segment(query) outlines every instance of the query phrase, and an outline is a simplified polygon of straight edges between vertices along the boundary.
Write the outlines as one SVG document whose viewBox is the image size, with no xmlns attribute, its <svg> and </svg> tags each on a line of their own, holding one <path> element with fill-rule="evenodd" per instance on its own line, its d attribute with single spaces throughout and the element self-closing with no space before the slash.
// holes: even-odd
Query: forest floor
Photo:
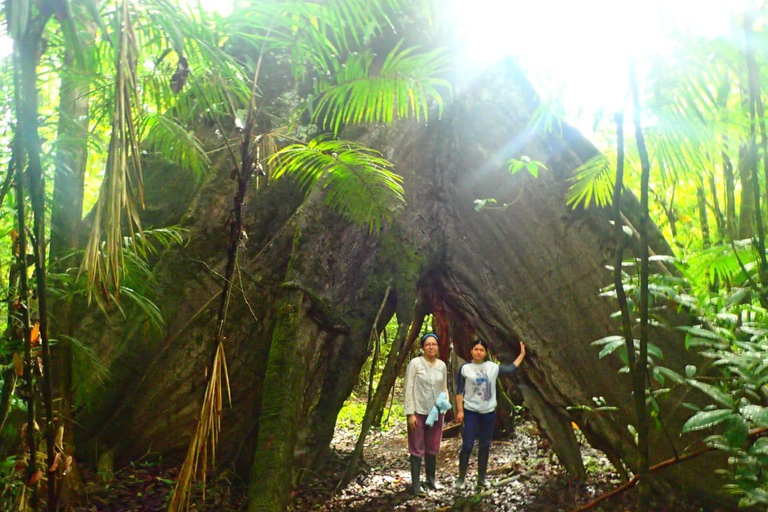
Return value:
<svg viewBox="0 0 768 512">
<path fill-rule="evenodd" d="M 534 422 L 523 419 L 511 439 L 493 441 L 489 464 L 489 481 L 495 485 L 478 496 L 472 489 L 476 473 L 476 458 L 473 453 L 467 480 L 468 490 L 455 491 L 453 485 L 457 471 L 457 455 L 460 445 L 460 437 L 444 439 L 438 459 L 438 479 L 444 486 L 443 490 L 432 492 L 421 499 L 408 494 L 410 477 L 404 421 L 387 431 L 373 431 L 367 438 L 364 463 L 358 476 L 347 488 L 335 492 L 357 439 L 357 429 L 338 426 L 332 445 L 332 453 L 324 466 L 306 477 L 294 494 L 289 511 L 411 512 L 486 511 L 546 512 L 571 511 L 620 485 L 620 478 L 603 454 L 583 444 L 582 454 L 588 474 L 587 481 L 569 481 L 550 448 L 540 435 Z M 79 512 L 165 511 L 178 469 L 144 461 L 119 470 L 111 484 L 99 484 L 95 475 L 85 475 L 88 483 L 88 504 L 75 510 Z M 224 472 L 212 477 L 208 484 L 206 501 L 202 500 L 200 489 L 196 489 L 192 510 L 200 512 L 245 511 L 244 488 L 231 473 Z M 592 510 L 605 512 L 633 510 L 634 494 L 629 491 L 607 501 Z M 706 509 L 678 502 L 656 502 L 652 512 L 699 512 Z"/>
<path fill-rule="evenodd" d="M 495 440 L 491 448 L 488 471 L 492 487 L 478 494 L 473 488 L 476 476 L 476 450 L 471 457 L 465 490 L 455 490 L 453 485 L 458 471 L 458 454 L 461 443 L 460 436 L 443 439 L 437 465 L 437 478 L 444 486 L 443 490 L 429 492 L 426 497 L 418 498 L 409 494 L 410 476 L 405 422 L 387 431 L 372 432 L 367 438 L 364 455 L 366 463 L 356 479 L 345 489 L 334 492 L 336 484 L 341 478 L 357 438 L 357 431 L 338 427 L 332 445 L 335 456 L 297 491 L 289 510 L 293 512 L 308 511 L 392 512 L 399 511 L 447 512 L 452 511 L 569 512 L 620 486 L 621 479 L 605 456 L 582 441 L 581 450 L 588 476 L 586 481 L 570 481 L 548 443 L 540 434 L 535 423 L 529 419 L 522 419 L 510 440 Z M 635 493 L 628 491 L 591 509 L 595 511 L 629 511 L 634 509 Z M 653 512 L 699 512 L 707 509 L 674 501 L 667 503 L 657 500 L 652 507 Z M 577 438 L 584 438 L 577 431 Z"/>
</svg>

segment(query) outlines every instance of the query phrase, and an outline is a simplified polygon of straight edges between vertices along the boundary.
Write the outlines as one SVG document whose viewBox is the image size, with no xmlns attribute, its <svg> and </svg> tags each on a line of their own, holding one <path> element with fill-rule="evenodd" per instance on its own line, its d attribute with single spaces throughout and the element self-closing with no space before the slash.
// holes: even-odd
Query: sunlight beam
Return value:
<svg viewBox="0 0 768 512">
<path fill-rule="evenodd" d="M 734 16 L 745 8 L 746 0 L 727 2 L 719 0 L 649 0 L 643 3 L 627 0 L 588 0 L 581 2 L 553 0 L 522 1 L 518 0 L 455 0 L 452 5 L 453 19 L 459 20 L 455 30 L 468 60 L 486 64 L 511 55 L 528 73 L 538 90 L 559 97 L 569 114 L 595 113 L 602 110 L 609 112 L 619 109 L 626 99 L 627 62 L 631 55 L 636 59 L 641 72 L 655 59 L 669 55 L 675 47 L 670 40 L 673 35 L 681 33 L 712 38 L 727 33 L 732 25 Z"/>
</svg>

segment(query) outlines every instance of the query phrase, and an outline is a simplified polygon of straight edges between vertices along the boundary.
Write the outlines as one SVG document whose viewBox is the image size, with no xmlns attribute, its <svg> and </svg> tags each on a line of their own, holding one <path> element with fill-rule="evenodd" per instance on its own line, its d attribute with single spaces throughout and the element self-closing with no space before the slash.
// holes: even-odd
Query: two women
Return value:
<svg viewBox="0 0 768 512">
<path fill-rule="evenodd" d="M 408 421 L 408 438 L 412 483 L 411 492 L 416 495 L 423 496 L 425 492 L 421 489 L 420 478 L 422 459 L 425 463 L 426 475 L 425 486 L 432 489 L 440 488 L 436 480 L 436 458 L 441 444 L 444 413 L 438 407 L 436 420 L 432 423 L 428 421 L 430 414 L 439 402 L 447 403 L 447 368 L 444 362 L 437 358 L 439 348 L 437 335 L 429 333 L 420 338 L 424 355 L 411 360 L 407 368 L 404 385 L 405 391 L 404 411 Z M 441 393 L 445 394 L 440 401 Z M 432 419 L 436 416 L 433 412 Z"/>
<path fill-rule="evenodd" d="M 410 361 L 406 372 L 405 387 L 405 413 L 408 419 L 408 441 L 410 456 L 412 484 L 411 491 L 416 495 L 424 495 L 420 483 L 421 463 L 425 460 L 427 479 L 424 486 L 433 489 L 439 488 L 435 477 L 437 456 L 442 438 L 443 414 L 449 406 L 437 405 L 447 403 L 447 386 L 447 367 L 438 357 L 438 337 L 430 332 L 420 339 L 424 355 Z M 459 457 L 459 475 L 455 486 L 463 489 L 470 456 L 475 440 L 479 439 L 478 460 L 478 487 L 484 486 L 491 441 L 495 421 L 496 395 L 496 381 L 499 376 L 515 372 L 526 356 L 524 343 L 520 342 L 520 353 L 511 365 L 500 365 L 486 360 L 488 346 L 484 340 L 476 340 L 472 347 L 472 361 L 462 365 L 458 372 L 456 397 L 457 407 L 457 421 L 464 422 L 462 437 L 462 446 Z M 436 416 L 437 420 L 429 424 Z"/>
</svg>

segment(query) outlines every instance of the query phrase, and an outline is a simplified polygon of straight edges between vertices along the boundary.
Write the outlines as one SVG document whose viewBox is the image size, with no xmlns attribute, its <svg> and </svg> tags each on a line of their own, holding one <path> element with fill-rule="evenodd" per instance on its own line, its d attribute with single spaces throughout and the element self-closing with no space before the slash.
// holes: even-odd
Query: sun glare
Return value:
<svg viewBox="0 0 768 512">
<path fill-rule="evenodd" d="M 455 19 L 461 20 L 456 30 L 470 60 L 489 63 L 503 56 L 513 56 L 528 72 L 537 87 L 545 83 L 549 93 L 558 95 L 570 118 L 585 116 L 584 123 L 591 127 L 593 116 L 599 110 L 613 111 L 622 104 L 626 95 L 627 65 L 630 55 L 636 59 L 641 69 L 653 59 L 670 53 L 669 37 L 676 32 L 711 37 L 726 33 L 741 2 L 716 0 L 648 0 L 644 2 L 625 0 L 588 0 L 581 2 L 562 0 L 521 1 L 517 0 L 455 0 Z"/>
<path fill-rule="evenodd" d="M 227 16 L 233 12 L 235 0 L 178 0 L 179 4 L 193 9 L 197 9 L 199 4 L 203 10 L 210 12 L 215 12 L 223 16 Z"/>
<path fill-rule="evenodd" d="M 12 39 L 8 36 L 4 34 L 0 34 L 0 60 L 11 55 L 13 51 L 13 43 Z"/>
</svg>

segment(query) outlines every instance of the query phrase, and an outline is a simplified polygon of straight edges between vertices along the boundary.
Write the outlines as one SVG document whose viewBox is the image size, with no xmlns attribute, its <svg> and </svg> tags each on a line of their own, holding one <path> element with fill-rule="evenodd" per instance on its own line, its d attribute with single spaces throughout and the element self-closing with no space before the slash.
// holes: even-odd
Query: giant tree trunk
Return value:
<svg viewBox="0 0 768 512">
<path fill-rule="evenodd" d="M 630 383 L 617 360 L 599 360 L 591 341 L 619 331 L 611 315 L 616 305 L 597 294 L 609 282 L 614 242 L 608 209 L 570 210 L 563 199 L 573 170 L 596 153 L 595 148 L 567 125 L 561 134 L 536 132 L 525 128 L 536 107 L 536 95 L 515 67 L 508 64 L 484 71 L 482 77 L 461 86 L 443 118 L 428 125 L 404 124 L 368 132 L 360 138 L 392 159 L 405 179 L 407 209 L 381 233 L 371 235 L 324 208 L 322 189 L 302 197 L 288 180 L 266 186 L 246 202 L 247 244 L 242 250 L 225 334 L 233 407 L 224 411 L 218 463 L 233 462 L 247 475 L 252 464 L 251 510 L 282 510 L 299 469 L 319 465 L 331 439 L 337 415 L 365 361 L 371 327 L 390 281 L 398 310 L 412 307 L 416 294 L 429 298 L 431 311 L 439 312 L 438 333 L 466 358 L 472 332 L 488 340 L 501 361 L 511 361 L 523 340 L 531 354 L 514 380 L 567 469 L 578 476 L 584 472 L 570 422 L 575 420 L 594 445 L 636 470 L 636 450 L 626 426 L 634 420 Z M 209 355 L 206 348 L 215 317 L 214 300 L 220 285 L 215 272 L 224 266 L 227 231 L 223 225 L 229 205 L 228 167 L 194 191 L 182 176 L 158 178 L 185 195 L 170 206 L 161 201 L 174 194 L 166 190 L 147 203 L 164 205 L 153 212 L 154 226 L 181 220 L 190 232 L 190 244 L 167 251 L 158 262 L 159 302 L 167 319 L 167 333 L 155 335 L 131 321 L 103 325 L 94 317 L 83 323 L 98 352 L 110 362 L 112 373 L 106 389 L 78 419 L 83 428 L 79 446 L 95 458 L 101 451 L 112 451 L 119 460 L 140 456 L 148 449 L 174 457 L 184 453 L 199 407 Z M 678 489 L 710 497 L 718 486 L 706 462 L 670 470 L 662 477 Z M 664 365 L 679 370 L 690 358 L 678 332 L 655 329 L 651 335 L 665 353 Z M 536 179 L 506 172 L 506 160 L 523 155 L 545 162 L 549 170 Z M 662 409 L 663 422 L 676 434 L 686 414 L 676 406 L 687 399 L 680 391 Z M 590 404 L 598 395 L 624 411 L 605 416 L 568 411 L 570 405 Z M 667 458 L 672 451 L 662 434 L 651 432 L 651 463 Z M 506 211 L 474 211 L 474 199 L 492 197 L 512 204 Z M 630 223 L 638 225 L 638 201 L 627 197 L 623 213 Z M 671 252 L 657 229 L 649 242 L 655 254 Z M 680 452 L 692 439 L 675 437 Z M 638 254 L 637 240 L 630 240 L 628 251 Z"/>
</svg>

